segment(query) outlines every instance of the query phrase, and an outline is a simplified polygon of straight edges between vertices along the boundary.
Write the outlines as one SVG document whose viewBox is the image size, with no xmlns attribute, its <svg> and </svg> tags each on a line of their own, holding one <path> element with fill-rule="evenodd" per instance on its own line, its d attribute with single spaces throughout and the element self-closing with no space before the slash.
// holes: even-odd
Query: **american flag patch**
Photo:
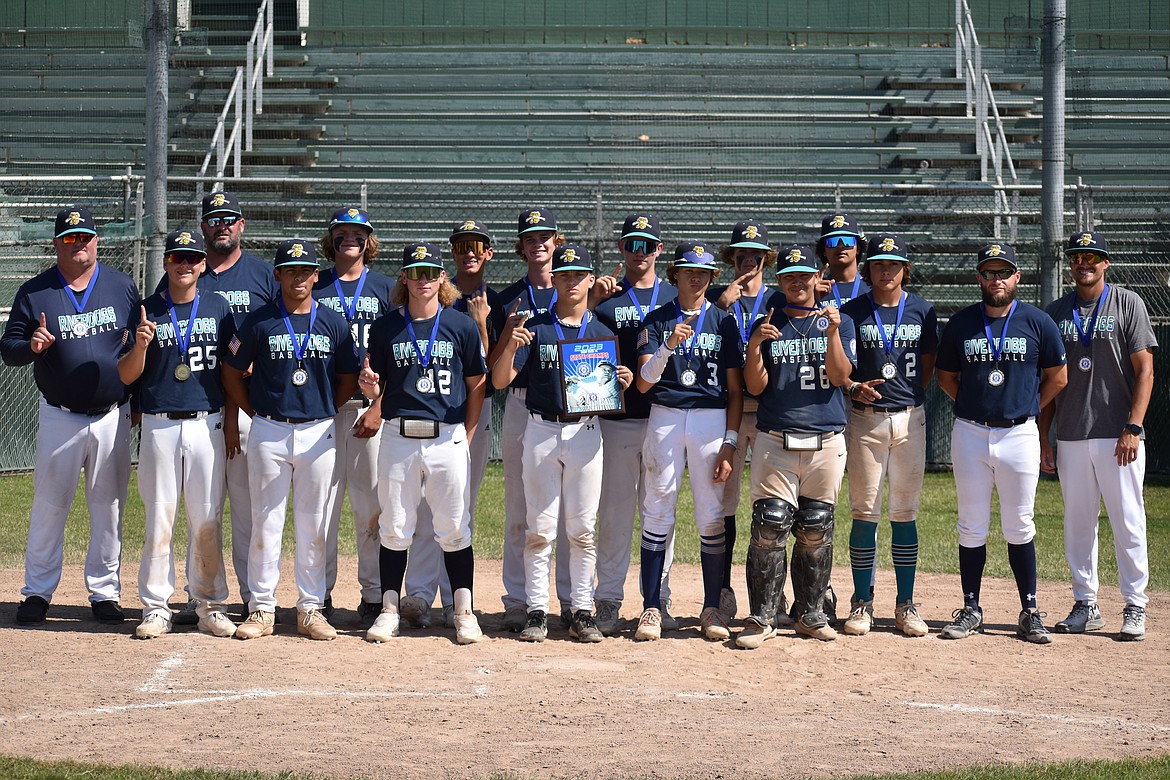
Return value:
<svg viewBox="0 0 1170 780">
<path fill-rule="evenodd" d="M 233 355 L 237 354 L 240 347 L 241 343 L 238 336 L 234 336 L 229 343 L 229 349 Z"/>
<path fill-rule="evenodd" d="M 637 346 L 640 347 L 648 344 L 649 336 L 647 328 L 643 328 L 640 332 L 638 336 L 637 342 Z"/>
<path fill-rule="evenodd" d="M 129 329 L 123 329 L 122 338 L 122 344 L 127 345 L 130 334 Z"/>
</svg>

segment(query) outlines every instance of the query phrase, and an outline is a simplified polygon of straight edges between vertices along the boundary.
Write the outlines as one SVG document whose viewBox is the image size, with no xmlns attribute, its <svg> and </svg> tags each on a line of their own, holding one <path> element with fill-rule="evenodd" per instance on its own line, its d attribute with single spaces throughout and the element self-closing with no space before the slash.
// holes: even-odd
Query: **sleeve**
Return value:
<svg viewBox="0 0 1170 780">
<path fill-rule="evenodd" d="M 926 310 L 923 320 L 921 337 L 920 342 L 920 351 L 924 354 L 933 354 L 937 352 L 939 347 L 939 340 L 937 314 L 933 305 L 926 303 Z"/>
<path fill-rule="evenodd" d="M 136 330 L 141 321 L 141 312 L 139 307 L 145 305 L 145 300 L 142 300 L 132 311 L 122 339 L 122 346 L 119 352 L 119 356 L 123 355 L 131 351 L 136 341 Z"/>
<path fill-rule="evenodd" d="M 956 348 L 957 340 L 955 333 L 955 321 L 953 317 L 943 329 L 939 341 L 938 351 L 936 359 L 936 369 L 954 373 L 960 372 L 962 368 L 961 358 Z"/>
<path fill-rule="evenodd" d="M 743 365 L 742 335 L 738 327 L 737 316 L 733 313 L 722 319 L 719 325 L 719 330 L 723 347 L 721 351 L 724 368 L 729 369 L 741 369 Z"/>
<path fill-rule="evenodd" d="M 464 377 L 471 377 L 483 375 L 486 371 L 482 345 L 480 341 L 478 327 L 469 319 L 461 329 L 461 353 L 460 358 L 463 369 Z"/>
<path fill-rule="evenodd" d="M 1038 319 L 1041 343 L 1039 357 L 1040 367 L 1044 369 L 1060 366 L 1066 364 L 1066 355 L 1063 340 L 1055 322 L 1048 315 L 1041 315 Z"/>
<path fill-rule="evenodd" d="M 1131 354 L 1148 349 L 1157 349 L 1159 345 L 1152 327 L 1151 322 L 1145 302 L 1138 295 L 1126 295 L 1124 303 L 1125 310 L 1124 325 L 1124 333 Z"/>
<path fill-rule="evenodd" d="M 31 337 L 39 325 L 39 313 L 34 317 L 31 312 L 30 299 L 23 289 L 18 294 L 10 313 L 0 343 L 0 354 L 5 364 L 12 366 L 21 366 L 31 364 L 36 357 L 31 348 Z"/>
<path fill-rule="evenodd" d="M 219 341 L 218 350 L 220 355 L 227 355 L 232 339 L 237 335 L 237 330 L 234 317 L 227 303 L 221 298 L 224 304 L 221 312 L 218 316 L 218 322 L 217 326 L 219 337 Z"/>
<path fill-rule="evenodd" d="M 838 327 L 838 333 L 846 355 L 855 369 L 857 365 L 857 345 L 856 330 L 853 319 L 842 312 L 840 323 Z"/>
<path fill-rule="evenodd" d="M 644 323 L 641 331 L 639 332 L 636 343 L 638 356 L 647 355 L 653 355 L 658 349 L 663 341 L 662 337 L 662 333 L 654 320 L 649 320 Z"/>
<path fill-rule="evenodd" d="M 389 315 L 385 315 L 372 323 L 368 336 L 368 343 L 366 355 L 369 359 L 370 367 L 372 371 L 380 375 L 386 370 L 387 364 L 386 356 L 389 345 L 388 328 L 387 324 Z"/>
<path fill-rule="evenodd" d="M 248 315 L 238 332 L 229 340 L 228 347 L 225 357 L 225 363 L 236 370 L 244 371 L 252 364 L 256 351 L 256 343 L 258 324 L 254 316 Z"/>
<path fill-rule="evenodd" d="M 344 318 L 338 315 L 336 319 L 338 323 L 335 328 L 335 333 L 337 338 L 335 374 L 359 374 L 360 366 L 358 360 L 358 352 L 356 342 L 353 336 L 353 332 Z"/>
</svg>

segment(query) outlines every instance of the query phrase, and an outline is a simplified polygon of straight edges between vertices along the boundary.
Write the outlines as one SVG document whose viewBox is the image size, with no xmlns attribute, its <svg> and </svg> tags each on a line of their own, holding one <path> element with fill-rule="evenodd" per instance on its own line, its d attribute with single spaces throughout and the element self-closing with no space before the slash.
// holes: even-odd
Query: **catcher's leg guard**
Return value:
<svg viewBox="0 0 1170 780">
<path fill-rule="evenodd" d="M 746 568 L 750 615 L 762 623 L 773 624 L 786 576 L 786 550 L 789 533 L 793 525 L 796 508 L 784 500 L 776 498 L 766 498 L 754 501 L 750 540 Z"/>
<path fill-rule="evenodd" d="M 794 591 L 794 607 L 797 616 L 805 616 L 806 625 L 824 625 L 827 621 L 824 611 L 824 605 L 830 586 L 829 582 L 832 565 L 832 547 L 834 527 L 834 505 L 802 497 L 794 519 L 793 532 L 796 541 L 792 563 Z"/>
</svg>

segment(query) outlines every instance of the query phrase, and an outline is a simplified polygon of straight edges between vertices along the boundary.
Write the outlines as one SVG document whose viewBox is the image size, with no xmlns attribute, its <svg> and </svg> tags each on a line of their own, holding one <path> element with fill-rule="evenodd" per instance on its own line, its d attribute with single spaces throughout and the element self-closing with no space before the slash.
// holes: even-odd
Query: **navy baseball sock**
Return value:
<svg viewBox="0 0 1170 780">
<path fill-rule="evenodd" d="M 978 607 L 983 573 L 986 561 L 986 544 L 978 547 L 966 547 L 959 545 L 959 562 L 964 601 L 965 606 Z"/>
<path fill-rule="evenodd" d="M 406 569 L 408 553 L 406 550 L 400 551 L 395 551 L 381 545 L 379 556 L 380 580 L 383 594 L 390 592 L 400 595 Z"/>
<path fill-rule="evenodd" d="M 723 579 L 721 587 L 731 589 L 731 584 L 732 568 L 734 561 L 734 547 L 736 539 L 736 515 L 732 514 L 724 517 L 724 526 L 725 552 L 723 558 Z"/>
<path fill-rule="evenodd" d="M 1008 560 L 1016 581 L 1022 610 L 1037 609 L 1036 593 L 1037 573 L 1035 547 L 1034 540 L 1023 544 L 1008 544 Z"/>
<path fill-rule="evenodd" d="M 891 523 L 891 549 L 897 589 L 896 603 L 912 602 L 919 548 L 916 521 Z"/>
<path fill-rule="evenodd" d="M 452 552 L 443 552 L 444 565 L 450 584 L 452 593 L 460 588 L 473 589 L 474 558 L 471 546 L 464 549 Z"/>
<path fill-rule="evenodd" d="M 873 598 L 873 572 L 876 560 L 877 530 L 877 523 L 872 521 L 853 519 L 849 540 L 849 549 L 854 589 L 852 601 L 867 601 Z"/>
<path fill-rule="evenodd" d="M 725 545 L 723 532 L 712 536 L 706 536 L 700 535 L 701 549 L 700 553 L 702 573 L 704 586 L 704 607 L 719 607 L 725 564 Z"/>
<path fill-rule="evenodd" d="M 653 534 L 643 529 L 641 543 L 641 565 L 640 570 L 643 599 L 643 609 L 654 608 L 661 609 L 661 581 L 665 563 L 666 551 L 666 541 L 669 534 L 659 535 Z"/>
</svg>

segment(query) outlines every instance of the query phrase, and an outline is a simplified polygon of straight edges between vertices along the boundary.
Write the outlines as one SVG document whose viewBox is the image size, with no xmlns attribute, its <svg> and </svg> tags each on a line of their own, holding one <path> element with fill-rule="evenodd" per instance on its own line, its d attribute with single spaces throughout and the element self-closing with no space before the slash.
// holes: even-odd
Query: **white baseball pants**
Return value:
<svg viewBox="0 0 1170 780">
<path fill-rule="evenodd" d="M 848 471 L 852 518 L 876 522 L 881 518 L 884 483 L 889 482 L 888 512 L 891 522 L 910 522 L 916 520 L 924 478 L 926 449 L 925 410 L 922 405 L 911 409 L 888 413 L 872 406 L 865 410 L 851 409 L 845 432 L 847 445 L 846 466 Z"/>
<path fill-rule="evenodd" d="M 336 462 L 333 499 L 329 508 L 326 542 L 326 593 L 331 594 L 336 583 L 339 527 L 345 495 L 348 491 L 353 518 L 358 560 L 358 580 L 363 601 L 381 603 L 379 556 L 379 522 L 380 508 L 377 483 L 377 471 L 380 435 L 364 439 L 353 436 L 353 427 L 358 417 L 367 411 L 360 402 L 351 400 L 341 407 L 334 419 L 336 428 Z"/>
<path fill-rule="evenodd" d="M 986 543 L 991 519 L 991 498 L 993 489 L 999 494 L 1001 526 L 1005 540 L 1010 544 L 1026 544 L 1035 537 L 1034 502 L 1039 475 L 1040 453 L 1039 434 L 1034 418 L 1010 428 L 990 428 L 957 417 L 952 432 L 952 460 L 958 503 L 958 542 L 962 547 L 980 547 Z"/>
<path fill-rule="evenodd" d="M 723 485 L 713 481 L 713 471 L 722 442 L 726 424 L 726 409 L 676 409 L 652 404 L 643 449 L 643 477 L 646 495 L 643 516 L 643 528 L 661 536 L 673 530 L 676 522 L 675 513 L 684 470 L 689 470 L 696 525 L 701 536 L 723 535 Z"/>
<path fill-rule="evenodd" d="M 242 604 L 249 605 L 252 593 L 249 589 L 248 570 L 252 530 L 252 504 L 248 462 L 249 442 L 253 419 L 241 410 L 238 414 L 238 426 L 241 452 L 226 461 L 226 489 L 230 512 L 233 568 L 237 579 Z"/>
</svg>

